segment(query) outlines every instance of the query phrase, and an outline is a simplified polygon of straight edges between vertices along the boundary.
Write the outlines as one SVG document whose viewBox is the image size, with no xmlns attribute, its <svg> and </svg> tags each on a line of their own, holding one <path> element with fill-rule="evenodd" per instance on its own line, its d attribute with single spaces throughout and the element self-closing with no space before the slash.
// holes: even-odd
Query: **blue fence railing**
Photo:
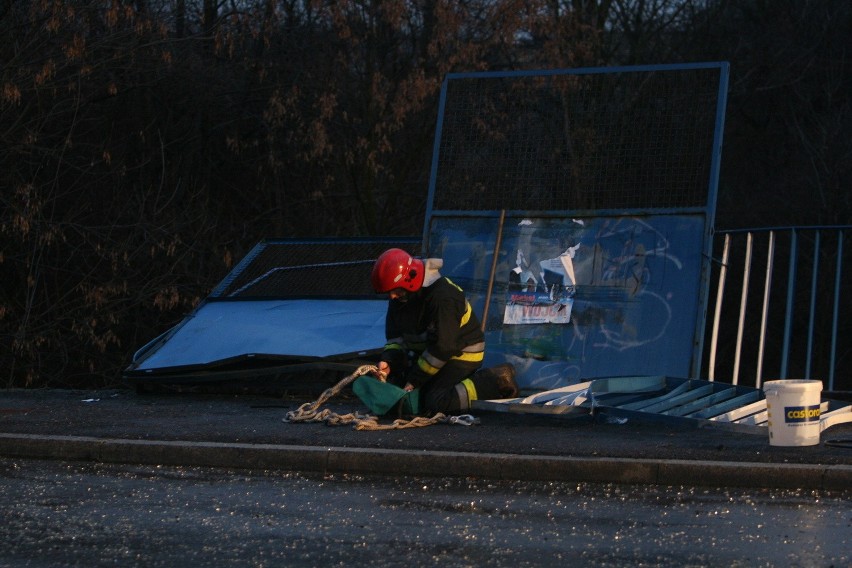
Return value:
<svg viewBox="0 0 852 568">
<path fill-rule="evenodd" d="M 705 344 L 710 346 L 703 359 L 708 379 L 760 387 L 767 380 L 793 378 L 822 380 L 824 390 L 835 392 L 852 392 L 852 330 L 849 324 L 852 308 L 849 299 L 851 288 L 850 248 L 845 241 L 852 225 L 833 226 L 783 227 L 718 231 L 714 248 L 713 281 L 715 288 L 711 293 Z"/>
</svg>

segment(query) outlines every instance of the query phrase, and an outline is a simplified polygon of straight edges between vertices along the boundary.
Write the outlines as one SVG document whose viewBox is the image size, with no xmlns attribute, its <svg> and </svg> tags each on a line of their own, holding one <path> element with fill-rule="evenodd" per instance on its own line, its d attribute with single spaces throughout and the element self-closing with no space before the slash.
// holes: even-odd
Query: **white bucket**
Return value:
<svg viewBox="0 0 852 568">
<path fill-rule="evenodd" d="M 769 435 L 770 446 L 806 446 L 819 444 L 820 438 L 820 410 L 822 382 L 817 380 L 777 380 L 765 382 L 763 388 L 767 402 Z"/>
</svg>

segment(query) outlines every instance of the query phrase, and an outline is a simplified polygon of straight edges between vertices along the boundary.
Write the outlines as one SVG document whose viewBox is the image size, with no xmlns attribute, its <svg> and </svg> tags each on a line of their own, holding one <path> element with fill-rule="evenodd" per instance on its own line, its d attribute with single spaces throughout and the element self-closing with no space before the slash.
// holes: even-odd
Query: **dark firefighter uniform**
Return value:
<svg viewBox="0 0 852 568">
<path fill-rule="evenodd" d="M 475 373 L 483 363 L 485 344 L 480 322 L 460 287 L 447 278 L 437 274 L 438 279 L 414 292 L 410 292 L 405 301 L 393 300 L 389 302 L 386 323 L 386 343 L 381 359 L 389 364 L 391 371 L 388 381 L 401 387 L 408 383 L 421 390 L 420 401 L 426 409 L 437 412 L 451 412 L 469 409 L 472 401 L 477 399 L 498 398 L 499 392 L 494 380 L 477 379 Z"/>
</svg>

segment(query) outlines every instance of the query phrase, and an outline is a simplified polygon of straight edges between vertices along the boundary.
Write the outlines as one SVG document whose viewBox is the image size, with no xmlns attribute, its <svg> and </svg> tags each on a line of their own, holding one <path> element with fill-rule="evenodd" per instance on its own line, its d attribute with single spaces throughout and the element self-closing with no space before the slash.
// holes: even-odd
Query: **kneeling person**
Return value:
<svg viewBox="0 0 852 568">
<path fill-rule="evenodd" d="M 407 390 L 420 389 L 420 404 L 429 412 L 457 413 L 467 411 L 475 399 L 511 398 L 518 396 L 518 387 L 514 380 L 514 368 L 507 364 L 488 369 L 480 369 L 484 358 L 485 342 L 480 322 L 461 288 L 439 273 L 444 261 L 433 258 L 423 260 L 413 257 L 403 250 L 394 248 L 384 252 L 374 265 L 371 280 L 375 292 L 388 294 L 389 300 L 386 322 L 386 342 L 379 365 L 379 371 L 386 375 L 389 382 Z"/>
</svg>

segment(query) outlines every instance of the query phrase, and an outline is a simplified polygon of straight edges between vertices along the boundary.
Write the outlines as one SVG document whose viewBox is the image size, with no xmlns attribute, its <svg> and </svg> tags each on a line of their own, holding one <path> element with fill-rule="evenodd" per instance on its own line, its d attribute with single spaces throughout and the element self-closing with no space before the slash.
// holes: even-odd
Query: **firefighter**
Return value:
<svg viewBox="0 0 852 568">
<path fill-rule="evenodd" d="M 513 365 L 507 364 L 480 370 L 484 359 L 485 341 L 480 322 L 461 288 L 439 272 L 444 262 L 437 258 L 418 259 L 397 247 L 384 252 L 376 261 L 371 276 L 372 285 L 376 292 L 389 295 L 385 329 L 387 341 L 378 365 L 379 371 L 389 382 L 408 391 L 420 389 L 420 404 L 426 411 L 448 413 L 468 411 L 474 399 L 516 398 L 520 392 L 514 379 L 515 371 Z"/>
</svg>

